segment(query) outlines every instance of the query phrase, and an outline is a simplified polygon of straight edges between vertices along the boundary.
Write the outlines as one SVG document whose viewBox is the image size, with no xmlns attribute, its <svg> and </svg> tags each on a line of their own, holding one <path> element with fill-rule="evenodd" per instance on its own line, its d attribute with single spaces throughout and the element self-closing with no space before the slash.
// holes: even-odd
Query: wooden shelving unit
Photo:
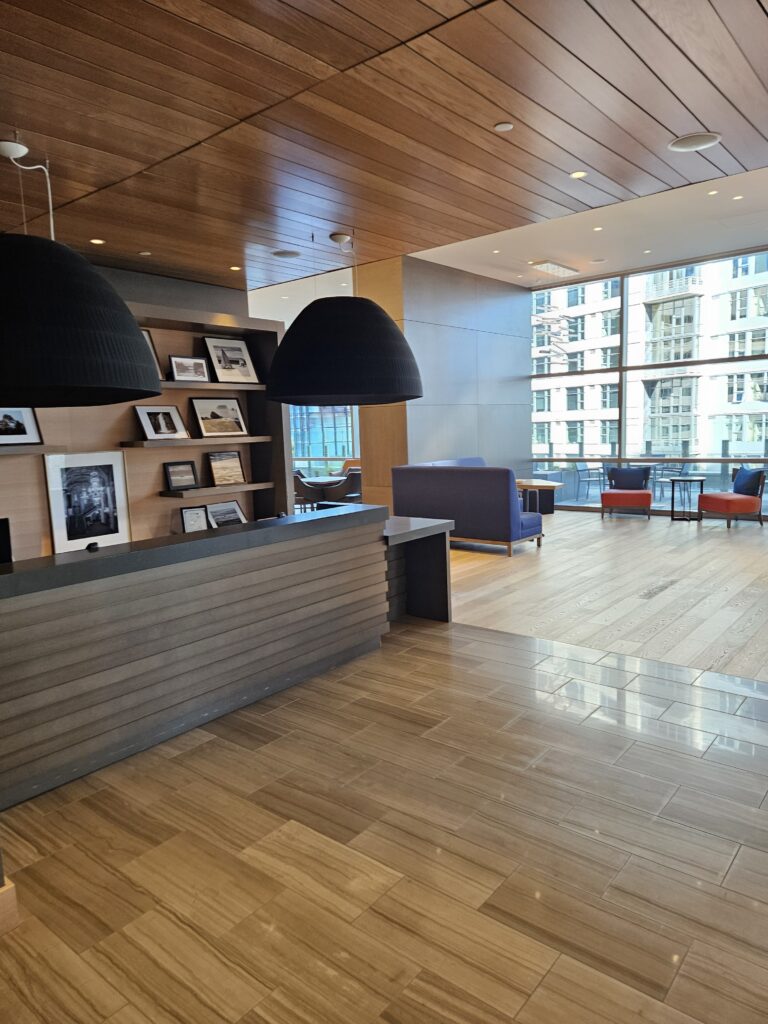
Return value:
<svg viewBox="0 0 768 1024">
<path fill-rule="evenodd" d="M 274 482 L 261 482 L 257 483 L 245 483 L 207 487 L 202 487 L 178 490 L 164 490 L 159 492 L 160 497 L 187 499 L 197 497 L 210 497 L 235 493 L 253 491 L 260 491 L 274 489 Z"/>
<path fill-rule="evenodd" d="M 191 382 L 167 380 L 163 380 L 161 383 L 163 390 L 170 389 L 175 389 L 192 390 L 201 392 L 214 391 L 265 391 L 267 387 L 263 384 L 245 383 Z"/>
<path fill-rule="evenodd" d="M 273 440 L 272 435 L 225 435 L 218 437 L 168 439 L 162 440 L 146 440 L 124 441 L 120 442 L 121 447 L 126 448 L 196 447 L 226 447 L 232 445 L 268 443 Z"/>
<path fill-rule="evenodd" d="M 49 454 L 60 454 L 68 451 L 66 446 L 42 444 L 30 444 L 26 445 L 18 445 L 0 446 L 0 455 L 13 456 Z"/>
</svg>

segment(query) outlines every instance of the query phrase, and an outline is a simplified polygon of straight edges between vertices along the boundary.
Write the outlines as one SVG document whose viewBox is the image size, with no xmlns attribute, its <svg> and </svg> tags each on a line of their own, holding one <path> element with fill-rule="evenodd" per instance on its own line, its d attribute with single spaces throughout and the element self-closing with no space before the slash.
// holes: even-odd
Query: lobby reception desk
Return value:
<svg viewBox="0 0 768 1024">
<path fill-rule="evenodd" d="M 0 572 L 0 806 L 6 807 L 169 738 L 377 647 L 388 625 L 386 550 L 382 534 L 388 511 L 383 507 L 356 505 L 220 529 L 16 563 Z"/>
</svg>

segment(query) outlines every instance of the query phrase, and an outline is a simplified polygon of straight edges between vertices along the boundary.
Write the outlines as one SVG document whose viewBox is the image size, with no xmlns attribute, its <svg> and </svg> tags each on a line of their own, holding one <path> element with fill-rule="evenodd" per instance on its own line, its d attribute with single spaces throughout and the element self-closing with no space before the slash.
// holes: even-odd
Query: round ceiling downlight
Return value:
<svg viewBox="0 0 768 1024">
<path fill-rule="evenodd" d="M 496 132 L 503 133 L 511 131 L 514 129 L 514 124 L 508 121 L 502 121 L 494 124 L 494 129 Z"/>
<path fill-rule="evenodd" d="M 677 137 L 668 143 L 668 149 L 675 152 L 696 152 L 704 150 L 713 146 L 720 142 L 722 137 L 720 133 L 716 132 L 695 132 Z"/>
</svg>

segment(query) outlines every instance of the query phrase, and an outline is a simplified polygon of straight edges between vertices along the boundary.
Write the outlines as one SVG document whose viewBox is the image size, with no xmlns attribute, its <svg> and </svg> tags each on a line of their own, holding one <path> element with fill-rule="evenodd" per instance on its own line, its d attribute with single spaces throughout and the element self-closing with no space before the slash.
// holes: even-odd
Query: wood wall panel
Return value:
<svg viewBox="0 0 768 1024">
<path fill-rule="evenodd" d="M 238 552 L 235 576 L 233 555 L 216 556 L 3 601 L 0 638 L 3 657 L 0 669 L 0 805 L 4 806 L 120 757 L 281 688 L 361 647 L 373 645 L 387 628 L 386 554 L 379 523 Z M 43 651 L 30 641 L 42 631 Z M 59 609 L 65 612 L 66 629 L 59 620 Z"/>
<path fill-rule="evenodd" d="M 667 3 L 661 0 L 327 0 L 1 0 L 0 82 L 5 98 L 0 134 L 21 131 L 35 158 L 51 159 L 60 238 L 89 253 L 90 237 L 108 239 L 98 257 L 128 269 L 147 269 L 138 252 L 152 250 L 152 269 L 193 280 L 251 288 L 308 275 L 314 232 L 317 271 L 347 266 L 352 259 L 327 244 L 331 230 L 355 231 L 359 262 L 372 261 L 768 165 L 768 23 L 763 5 L 746 0 Z M 0 166 L 0 230 L 18 229 L 21 219 L 16 171 Z M 671 154 L 666 145 L 674 136 L 704 128 L 723 131 L 723 144 L 698 154 Z M 43 182 L 28 175 L 27 202 L 33 232 L 45 233 Z M 296 263 L 270 257 L 280 247 L 300 250 Z M 498 120 L 512 120 L 515 130 L 501 137 L 492 130 Z M 575 183 L 568 176 L 576 168 L 588 170 L 589 178 Z"/>
</svg>

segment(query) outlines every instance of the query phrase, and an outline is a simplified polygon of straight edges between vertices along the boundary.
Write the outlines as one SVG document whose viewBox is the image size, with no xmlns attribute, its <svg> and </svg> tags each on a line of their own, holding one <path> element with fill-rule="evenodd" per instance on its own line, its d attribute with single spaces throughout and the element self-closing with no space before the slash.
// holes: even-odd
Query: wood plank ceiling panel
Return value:
<svg viewBox="0 0 768 1024">
<path fill-rule="evenodd" d="M 99 0 L 0 0 L 3 36 L 0 42 L 0 133 L 7 138 L 19 127 L 35 158 L 51 159 L 59 237 L 86 250 L 90 236 L 108 239 L 98 258 L 119 265 L 242 287 L 274 283 L 349 263 L 327 239 L 331 230 L 354 231 L 359 260 L 366 262 L 588 209 L 768 164 L 767 17 L 753 0 L 465 0 Z M 665 148 L 672 136 L 704 128 L 723 131 L 723 145 L 699 154 L 673 154 Z M 0 165 L 0 229 L 15 229 L 21 220 L 16 171 Z M 44 233 L 42 182 L 24 179 L 31 230 Z M 272 252 L 284 248 L 300 250 L 295 260 L 278 260 Z M 515 131 L 499 136 L 492 125 L 511 119 Z M 573 169 L 588 170 L 587 180 L 570 179 Z"/>
</svg>

